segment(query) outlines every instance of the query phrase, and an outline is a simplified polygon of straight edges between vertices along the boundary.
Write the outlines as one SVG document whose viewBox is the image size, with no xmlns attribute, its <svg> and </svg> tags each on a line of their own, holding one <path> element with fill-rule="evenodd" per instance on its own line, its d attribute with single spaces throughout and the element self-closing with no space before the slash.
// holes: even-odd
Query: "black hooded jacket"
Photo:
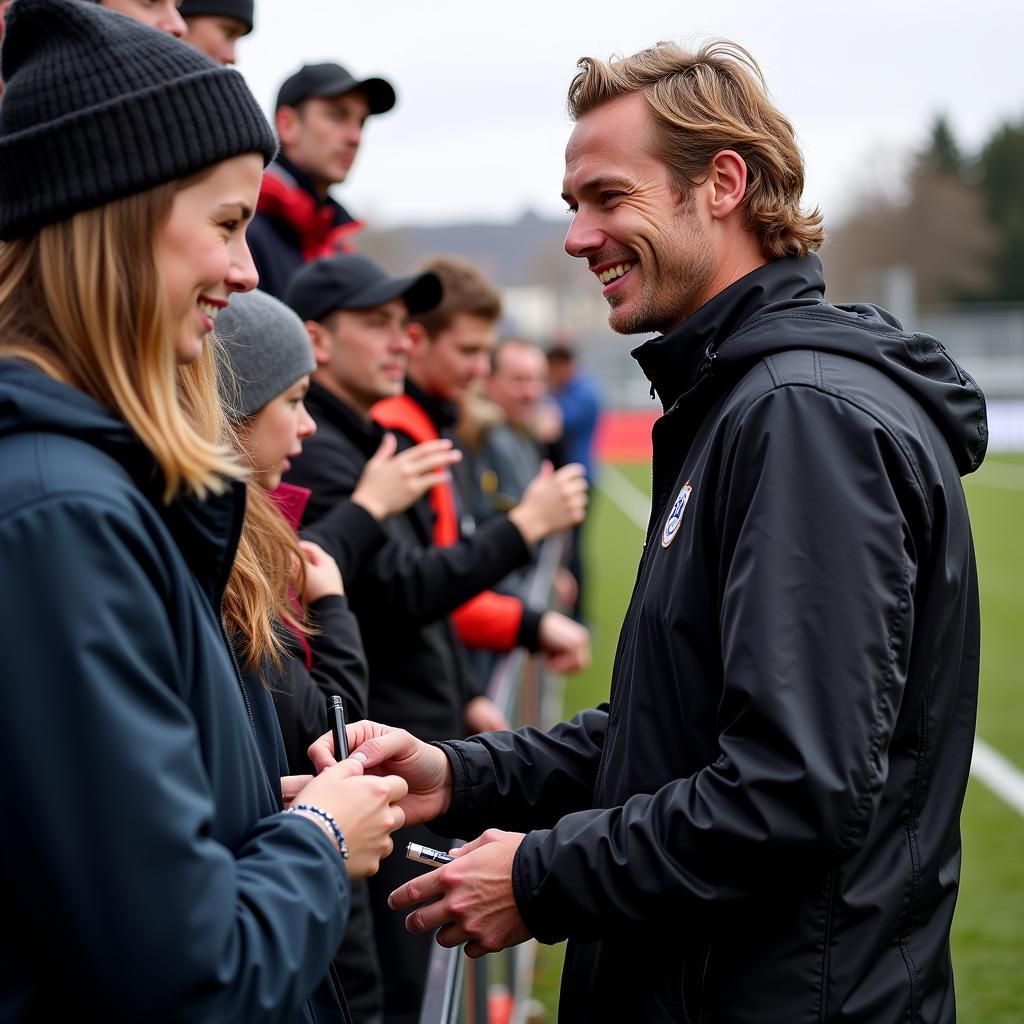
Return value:
<svg viewBox="0 0 1024 1024">
<path fill-rule="evenodd" d="M 6 821 L 0 855 L 5 928 L 0 936 L 0 1020 L 334 1021 L 344 1019 L 328 968 L 344 929 L 350 894 L 345 867 L 325 833 L 299 816 L 280 812 L 283 750 L 270 694 L 238 679 L 218 615 L 244 516 L 244 488 L 239 484 L 205 502 L 183 497 L 165 505 L 154 460 L 129 428 L 88 396 L 11 359 L 0 359 L 0 679 L 0 772 L 6 783 Z"/>
<path fill-rule="evenodd" d="M 636 582 L 615 656 L 610 703 L 551 732 L 499 733 L 445 746 L 456 774 L 453 810 L 437 827 L 448 835 L 472 835 L 486 825 L 531 831 L 518 850 L 512 875 L 518 908 L 531 931 L 545 942 L 572 937 L 565 964 L 560 1018 L 567 1021 L 812 1022 L 953 1022 L 955 1013 L 948 939 L 960 872 L 959 816 L 971 761 L 978 679 L 979 615 L 974 553 L 960 477 L 980 465 L 987 439 L 984 401 L 974 382 L 931 337 L 906 334 L 880 309 L 828 305 L 817 257 L 773 261 L 730 286 L 674 331 L 634 351 L 667 410 L 654 428 L 652 513 Z"/>
</svg>

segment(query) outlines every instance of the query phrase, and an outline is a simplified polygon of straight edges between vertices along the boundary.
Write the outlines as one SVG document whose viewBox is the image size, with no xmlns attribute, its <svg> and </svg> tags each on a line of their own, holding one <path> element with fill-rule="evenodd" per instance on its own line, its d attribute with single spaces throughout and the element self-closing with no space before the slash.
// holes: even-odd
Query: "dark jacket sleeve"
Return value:
<svg viewBox="0 0 1024 1024">
<path fill-rule="evenodd" d="M 337 561 L 348 590 L 359 591 L 359 606 L 368 600 L 417 622 L 430 622 L 444 617 L 530 560 L 531 552 L 516 527 L 505 518 L 496 518 L 451 547 L 422 546 L 392 520 L 379 526 L 361 509 L 346 513 L 339 507 L 354 491 L 363 467 L 355 465 L 350 454 L 313 437 L 287 477 L 290 482 L 313 490 L 303 525 L 302 535 L 320 544 Z M 384 533 L 378 536 L 365 522 L 359 523 L 359 514 Z M 418 514 L 414 509 L 401 515 L 408 517 Z"/>
<path fill-rule="evenodd" d="M 0 856 L 18 921 L 38 923 L 38 933 L 20 938 L 32 947 L 51 947 L 58 921 L 62 979 L 85 1005 L 100 1005 L 109 1019 L 165 1019 L 171 1008 L 179 1019 L 267 1021 L 290 1020 L 319 982 L 345 927 L 347 882 L 343 863 L 322 831 L 298 816 L 277 812 L 256 821 L 230 848 L 211 837 L 216 810 L 192 712 L 187 704 L 189 652 L 181 649 L 172 622 L 181 595 L 171 583 L 175 569 L 139 520 L 117 503 L 63 496 L 33 502 L 0 523 L 4 586 L 0 588 L 0 660 L 5 702 L 0 721 L 0 769 L 8 784 L 7 825 Z"/>
<path fill-rule="evenodd" d="M 326 698 L 335 694 L 343 698 L 347 720 L 355 721 L 367 715 L 368 671 L 358 624 L 343 595 L 326 595 L 309 605 L 310 624 L 317 630 L 309 636 L 313 664 L 307 669 L 303 650 L 296 643 L 290 644 L 291 654 L 284 658 L 282 678 L 272 691 L 284 739 L 290 772 L 294 774 L 312 773 L 312 766 L 307 757 L 308 746 L 327 731 Z"/>
<path fill-rule="evenodd" d="M 376 519 L 360 505 L 353 502 L 346 496 L 341 498 L 311 525 L 300 532 L 303 537 L 317 543 L 334 558 L 339 568 L 346 588 L 354 586 L 364 566 L 387 539 L 387 535 Z"/>
<path fill-rule="evenodd" d="M 785 387 L 762 396 L 744 412 L 727 443 L 716 498 L 720 550 L 719 591 L 723 676 L 717 757 L 697 774 L 632 797 L 621 806 L 570 813 L 549 830 L 530 833 L 519 848 L 512 871 L 517 904 L 530 931 L 543 940 L 599 937 L 616 928 L 747 899 L 771 886 L 777 871 L 798 872 L 801 861 L 839 863 L 858 848 L 876 812 L 887 772 L 886 756 L 907 675 L 913 621 L 917 542 L 910 524 L 923 522 L 927 507 L 909 460 L 884 426 L 847 400 L 806 387 Z"/>
<path fill-rule="evenodd" d="M 453 796 L 450 811 L 430 824 L 432 829 L 445 836 L 473 837 L 490 827 L 520 830 L 549 827 L 568 812 L 590 806 L 607 723 L 607 705 L 582 711 L 569 722 L 560 723 L 547 733 L 529 726 L 515 731 L 484 733 L 463 741 L 437 743 L 448 758 L 453 771 Z"/>
<path fill-rule="evenodd" d="M 517 528 L 508 519 L 497 518 L 486 523 L 471 536 L 449 546 L 423 548 L 397 537 L 380 547 L 360 580 L 360 592 L 365 589 L 375 600 L 414 621 L 430 622 L 449 614 L 529 560 L 530 551 Z"/>
<path fill-rule="evenodd" d="M 369 684 L 367 663 L 357 618 L 349 609 L 347 599 L 341 595 L 328 595 L 310 605 L 311 621 L 318 631 L 310 640 L 313 658 L 310 674 L 319 694 L 319 705 L 323 710 L 327 696 L 337 695 L 343 697 L 347 721 L 355 721 L 365 717 L 367 713 Z"/>
</svg>

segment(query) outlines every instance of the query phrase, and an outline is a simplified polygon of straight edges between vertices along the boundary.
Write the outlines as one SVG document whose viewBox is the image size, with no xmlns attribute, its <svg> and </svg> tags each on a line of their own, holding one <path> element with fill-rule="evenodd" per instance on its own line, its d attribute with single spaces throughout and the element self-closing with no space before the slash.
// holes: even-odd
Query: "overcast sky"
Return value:
<svg viewBox="0 0 1024 1024">
<path fill-rule="evenodd" d="M 349 181 L 336 193 L 353 211 L 379 227 L 401 223 L 514 219 L 527 209 L 553 216 L 565 210 L 559 197 L 564 148 L 571 126 L 564 109 L 565 91 L 579 57 L 630 53 L 660 39 L 684 40 L 722 35 L 745 45 L 761 64 L 774 99 L 794 123 L 807 165 L 806 201 L 821 206 L 828 222 L 837 220 L 861 187 L 895 181 L 906 153 L 922 142 L 935 112 L 946 111 L 961 142 L 971 149 L 1002 119 L 1024 119 L 1024 76 L 1021 72 L 1024 5 L 1000 0 L 953 4 L 942 0 L 778 0 L 721 0 L 713 4 L 636 0 L 572 2 L 529 0 L 500 5 L 482 0 L 256 0 L 256 30 L 241 43 L 239 66 L 269 113 L 280 81 L 304 62 L 336 60 L 361 77 L 379 73 L 395 85 L 399 99 L 394 111 L 371 120 Z"/>
</svg>

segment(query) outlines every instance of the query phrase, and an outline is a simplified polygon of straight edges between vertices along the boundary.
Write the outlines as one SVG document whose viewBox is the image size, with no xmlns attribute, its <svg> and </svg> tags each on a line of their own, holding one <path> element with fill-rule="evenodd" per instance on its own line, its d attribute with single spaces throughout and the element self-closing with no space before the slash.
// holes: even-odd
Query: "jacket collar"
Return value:
<svg viewBox="0 0 1024 1024">
<path fill-rule="evenodd" d="M 405 385 L 405 393 L 421 406 L 440 433 L 452 427 L 459 421 L 459 410 L 455 404 L 436 396 L 430 394 L 418 386 L 411 378 L 407 377 Z"/>
<path fill-rule="evenodd" d="M 710 358 L 725 340 L 756 315 L 777 304 L 798 305 L 819 303 L 823 300 L 825 285 L 820 260 L 812 254 L 800 259 L 787 257 L 773 261 L 747 274 L 713 297 L 680 325 L 664 335 L 651 339 L 631 352 L 668 410 L 710 364 Z"/>
<path fill-rule="evenodd" d="M 372 420 L 365 420 L 349 405 L 315 381 L 311 381 L 305 401 L 308 411 L 314 420 L 329 423 L 369 457 L 375 453 L 383 438 L 384 430 Z"/>
<path fill-rule="evenodd" d="M 297 187 L 308 194 L 314 201 L 317 207 L 330 207 L 335 211 L 334 224 L 337 226 L 354 220 L 350 213 L 339 203 L 329 195 L 324 198 L 320 197 L 314 180 L 311 175 L 288 159 L 283 153 L 279 153 L 271 165 L 275 170 L 283 171 L 285 176 Z"/>
<path fill-rule="evenodd" d="M 82 391 L 49 377 L 33 366 L 9 360 L 0 360 L 0 434 L 26 432 L 59 434 L 77 438 L 104 452 L 121 466 L 167 526 L 193 574 L 217 610 L 235 557 L 245 511 L 245 484 L 239 481 L 228 481 L 225 491 L 202 500 L 182 493 L 166 504 L 163 499 L 163 478 L 149 450 L 125 422 Z"/>
</svg>

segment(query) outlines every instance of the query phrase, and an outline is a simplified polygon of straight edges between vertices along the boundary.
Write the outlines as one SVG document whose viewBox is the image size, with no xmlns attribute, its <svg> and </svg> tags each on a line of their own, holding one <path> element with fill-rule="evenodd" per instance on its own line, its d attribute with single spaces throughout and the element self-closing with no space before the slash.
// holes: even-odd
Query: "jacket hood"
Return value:
<svg viewBox="0 0 1024 1024">
<path fill-rule="evenodd" d="M 0 439 L 19 433 L 50 433 L 77 438 L 106 453 L 126 470 L 138 488 L 163 519 L 195 575 L 217 608 L 232 565 L 244 515 L 245 485 L 236 481 L 223 493 L 201 501 L 190 495 L 180 495 L 167 504 L 162 500 L 163 477 L 150 452 L 125 422 L 81 390 L 54 380 L 28 363 L 0 358 Z"/>
<path fill-rule="evenodd" d="M 632 353 L 668 408 L 700 378 L 735 379 L 760 359 L 789 349 L 807 349 L 843 355 L 871 364 L 889 376 L 916 399 L 942 430 L 961 474 L 976 470 L 984 458 L 988 436 L 985 399 L 975 380 L 954 361 L 938 341 L 925 334 L 904 332 L 896 319 L 882 308 L 868 304 L 834 305 L 824 300 L 825 284 L 820 260 L 812 253 L 801 259 L 786 257 L 761 266 L 714 297 L 676 329 L 637 348 Z"/>
</svg>

